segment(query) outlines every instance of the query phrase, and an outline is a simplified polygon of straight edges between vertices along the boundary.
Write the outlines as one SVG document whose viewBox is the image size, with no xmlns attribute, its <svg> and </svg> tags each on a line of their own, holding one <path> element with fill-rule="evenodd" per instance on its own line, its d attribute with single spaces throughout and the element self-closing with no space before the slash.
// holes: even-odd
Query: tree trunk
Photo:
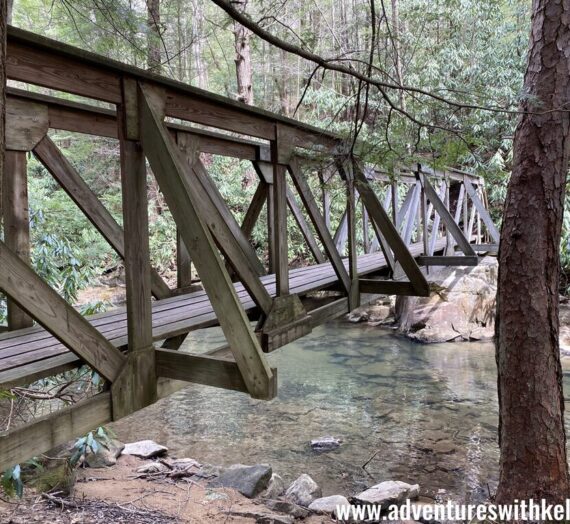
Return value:
<svg viewBox="0 0 570 524">
<path fill-rule="evenodd" d="M 7 24 L 12 24 L 12 20 L 13 6 L 14 0 L 7 0 L 7 9 L 6 16 Z"/>
<path fill-rule="evenodd" d="M 2 181 L 4 168 L 5 146 L 5 106 L 6 98 L 5 94 L 6 86 L 6 73 L 5 69 L 6 61 L 6 30 L 8 14 L 7 13 L 7 5 L 6 0 L 0 0 L 0 226 L 2 223 Z"/>
<path fill-rule="evenodd" d="M 237 85 L 237 99 L 242 102 L 251 105 L 253 104 L 252 68 L 251 59 L 250 41 L 250 31 L 238 23 L 234 21 L 234 31 L 236 56 L 235 61 L 236 65 Z M 247 0 L 235 0 L 235 7 L 242 12 L 246 10 Z"/>
<path fill-rule="evenodd" d="M 208 73 L 204 58 L 204 29 L 203 31 L 204 21 L 203 4 L 202 0 L 193 0 L 192 37 L 192 53 L 194 60 L 194 64 L 198 88 L 207 89 L 208 85 Z"/>
<path fill-rule="evenodd" d="M 147 22 L 148 26 L 147 49 L 147 69 L 158 74 L 161 72 L 161 42 L 160 19 L 160 0 L 147 0 Z"/>
<path fill-rule="evenodd" d="M 551 503 L 561 502 L 570 495 L 570 485 L 566 458 L 562 377 L 558 340 L 559 324 L 558 317 L 559 251 L 568 160 L 570 115 L 556 108 L 567 108 L 570 101 L 570 2 L 566 0 L 534 0 L 529 54 L 524 86 L 526 96 L 521 105 L 523 114 L 515 133 L 513 170 L 508 190 L 500 243 L 497 306 L 496 350 L 500 415 L 499 439 L 500 445 L 500 478 L 496 501 L 506 503 L 517 499 L 544 498 Z"/>
<path fill-rule="evenodd" d="M 391 15 L 392 19 L 392 36 L 394 55 L 394 62 L 396 77 L 399 85 L 404 85 L 402 65 L 400 46 L 400 31 L 399 8 L 399 0 L 391 0 L 392 11 Z M 403 90 L 399 90 L 399 102 L 401 109 L 406 110 L 406 104 Z"/>
</svg>

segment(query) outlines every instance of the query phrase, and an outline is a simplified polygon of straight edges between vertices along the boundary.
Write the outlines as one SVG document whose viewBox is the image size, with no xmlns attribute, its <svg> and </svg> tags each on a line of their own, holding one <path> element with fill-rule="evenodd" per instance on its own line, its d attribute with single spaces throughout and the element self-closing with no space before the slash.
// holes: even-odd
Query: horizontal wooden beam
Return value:
<svg viewBox="0 0 570 524">
<path fill-rule="evenodd" d="M 0 472 L 10 467 L 23 462 L 40 453 L 45 452 L 69 441 L 111 421 L 112 415 L 111 396 L 109 392 L 104 392 L 76 404 L 40 418 L 11 430 L 0 437 Z"/>
<path fill-rule="evenodd" d="M 390 295 L 418 296 L 417 292 L 411 282 L 368 279 L 359 279 L 359 289 L 361 293 L 366 293 Z"/>
<path fill-rule="evenodd" d="M 182 352 L 177 350 L 156 349 L 156 362 L 157 376 L 226 389 L 238 391 L 247 393 L 247 388 L 237 365 L 235 361 L 220 359 L 209 356 L 195 355 Z"/>
<path fill-rule="evenodd" d="M 243 134 L 271 140 L 276 139 L 275 124 L 283 126 L 288 136 L 294 138 L 294 146 L 309 147 L 316 145 L 336 147 L 341 140 L 333 134 L 306 124 L 205 91 L 165 77 L 161 77 L 140 69 L 13 27 L 9 27 L 7 51 L 7 75 L 9 79 L 20 81 L 115 104 L 121 103 L 121 80 L 128 77 L 166 91 L 166 115 Z"/>
<path fill-rule="evenodd" d="M 478 256 L 419 256 L 417 259 L 419 265 L 428 266 L 478 266 Z"/>
<path fill-rule="evenodd" d="M 330 303 L 308 311 L 308 314 L 310 318 L 311 326 L 314 328 L 326 322 L 334 319 L 348 313 L 348 297 L 343 297 Z"/>
</svg>

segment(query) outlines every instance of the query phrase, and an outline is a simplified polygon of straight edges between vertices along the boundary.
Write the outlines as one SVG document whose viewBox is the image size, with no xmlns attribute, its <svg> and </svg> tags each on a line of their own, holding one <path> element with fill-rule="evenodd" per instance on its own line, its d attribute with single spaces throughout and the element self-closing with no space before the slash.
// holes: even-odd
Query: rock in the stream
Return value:
<svg viewBox="0 0 570 524">
<path fill-rule="evenodd" d="M 220 474 L 219 478 L 212 483 L 213 486 L 218 486 L 232 488 L 249 498 L 255 497 L 265 490 L 268 486 L 272 475 L 272 468 L 268 465 L 255 465 L 251 466 L 247 465 L 236 464 L 227 469 Z"/>
<path fill-rule="evenodd" d="M 322 437 L 315 439 L 311 440 L 310 445 L 313 450 L 318 451 L 327 451 L 332 450 L 338 448 L 341 444 L 341 439 L 331 436 Z"/>
<path fill-rule="evenodd" d="M 341 495 L 334 495 L 332 496 L 324 497 L 316 499 L 309 505 L 309 510 L 319 513 L 323 513 L 332 515 L 336 514 L 336 509 L 340 506 L 347 506 L 350 504 L 347 498 Z"/>
<path fill-rule="evenodd" d="M 285 494 L 285 497 L 289 500 L 299 505 L 307 507 L 316 499 L 321 497 L 322 493 L 321 489 L 315 481 L 307 474 L 302 474 L 290 485 Z"/>
<path fill-rule="evenodd" d="M 284 513 L 296 518 L 304 518 L 309 515 L 309 511 L 305 508 L 295 503 L 284 500 L 268 500 L 264 502 L 267 507 L 272 510 L 277 512 Z"/>
<path fill-rule="evenodd" d="M 366 322 L 369 320 L 369 316 L 367 312 L 366 311 L 359 308 L 348 314 L 347 319 L 349 322 L 353 323 L 357 323 Z"/>
<path fill-rule="evenodd" d="M 285 491 L 285 484 L 283 479 L 280 475 L 273 473 L 266 489 L 261 496 L 267 499 L 276 499 L 282 495 Z"/>
<path fill-rule="evenodd" d="M 427 343 L 460 340 L 490 340 L 494 334 L 495 300 L 497 284 L 498 263 L 495 257 L 485 257 L 476 267 L 449 267 L 437 269 L 430 272 L 430 280 L 432 284 L 432 291 L 430 297 L 398 297 L 396 303 L 396 319 L 399 331 L 415 341 Z"/>
<path fill-rule="evenodd" d="M 157 443 L 151 440 L 144 440 L 126 444 L 122 452 L 123 455 L 132 455 L 147 459 L 152 458 L 166 454 L 168 450 L 168 448 Z"/>
<path fill-rule="evenodd" d="M 89 452 L 85 458 L 85 465 L 91 468 L 102 468 L 112 466 L 116 464 L 117 458 L 121 453 L 125 446 L 123 443 L 116 440 L 111 440 L 106 443 L 100 445 L 96 453 Z"/>
<path fill-rule="evenodd" d="M 384 481 L 360 493 L 354 497 L 355 501 L 361 504 L 378 505 L 385 508 L 392 504 L 396 504 L 408 499 L 416 499 L 419 494 L 419 484 L 412 485 L 399 481 Z"/>
</svg>

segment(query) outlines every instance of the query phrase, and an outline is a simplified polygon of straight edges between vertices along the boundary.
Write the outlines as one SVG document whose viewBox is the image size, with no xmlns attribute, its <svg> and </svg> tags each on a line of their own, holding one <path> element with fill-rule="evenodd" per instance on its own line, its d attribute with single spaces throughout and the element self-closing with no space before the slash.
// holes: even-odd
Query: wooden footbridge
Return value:
<svg viewBox="0 0 570 524">
<path fill-rule="evenodd" d="M 477 265 L 478 253 L 496 251 L 499 236 L 487 212 L 485 188 L 479 177 L 453 170 L 435 171 L 421 164 L 389 175 L 364 165 L 344 154 L 345 143 L 334 134 L 10 27 L 8 35 L 7 73 L 10 83 L 7 100 L 6 155 L 2 200 L 4 240 L 0 242 L 0 288 L 8 297 L 8 324 L 0 335 L 0 388 L 7 389 L 88 364 L 106 380 L 107 389 L 91 398 L 15 429 L 0 437 L 0 470 L 152 403 L 183 380 L 241 391 L 260 399 L 272 399 L 277 393 L 276 370 L 269 366 L 265 354 L 311 332 L 313 327 L 358 307 L 361 294 L 400 294 L 426 296 L 430 293 L 426 267 L 437 265 Z M 31 269 L 26 160 L 30 152 L 40 161 L 125 263 L 127 307 L 85 319 Z M 47 133 L 52 128 L 119 140 L 124 224 L 120 226 Z M 147 160 L 178 228 L 178 286 L 172 290 L 150 265 L 147 205 Z M 238 224 L 202 162 L 200 152 L 251 160 L 260 181 L 242 224 Z M 204 356 L 177 351 L 189 331 L 220 324 L 228 344 Z M 294 269 L 289 268 L 287 214 L 294 217 L 316 264 Z M 337 181 L 346 189 L 346 210 L 335 233 L 331 231 L 329 186 Z M 249 238 L 265 206 L 269 257 L 267 265 L 259 258 Z M 199 287 L 190 277 L 192 264 L 200 277 Z M 82 96 L 83 102 L 70 101 L 60 93 Z"/>
</svg>

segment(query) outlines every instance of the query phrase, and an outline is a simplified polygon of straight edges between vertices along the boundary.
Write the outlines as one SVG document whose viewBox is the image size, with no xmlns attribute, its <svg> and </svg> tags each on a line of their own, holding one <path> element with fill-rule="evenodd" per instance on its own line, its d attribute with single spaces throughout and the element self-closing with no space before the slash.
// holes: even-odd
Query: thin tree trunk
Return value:
<svg viewBox="0 0 570 524">
<path fill-rule="evenodd" d="M 204 36 L 203 29 L 204 24 L 203 1 L 201 0 L 193 0 L 192 36 L 192 51 L 198 87 L 206 90 L 208 86 L 208 73 L 204 58 L 203 41 Z"/>
<path fill-rule="evenodd" d="M 559 252 L 570 139 L 570 115 L 557 109 L 570 107 L 570 0 L 534 0 L 529 56 L 524 85 L 526 96 L 520 108 L 525 111 L 515 132 L 513 170 L 507 196 L 500 244 L 497 307 L 497 356 L 500 415 L 500 478 L 496 501 L 506 503 L 517 499 L 544 498 L 551 503 L 561 502 L 570 495 L 570 484 L 566 457 L 562 376 L 558 341 L 559 323 L 558 318 Z"/>
<path fill-rule="evenodd" d="M 250 43 L 250 31 L 240 24 L 234 21 L 234 31 L 236 58 L 235 58 L 237 82 L 237 99 L 242 102 L 252 105 L 253 103 L 252 69 Z M 247 0 L 235 0 L 235 8 L 242 12 L 246 10 Z"/>
<path fill-rule="evenodd" d="M 13 5 L 14 1 L 15 0 L 7 0 L 7 11 L 6 16 L 7 24 L 12 24 Z"/>
<path fill-rule="evenodd" d="M 392 19 L 392 36 L 394 52 L 394 61 L 396 76 L 399 85 L 404 85 L 400 45 L 400 31 L 399 8 L 399 0 L 391 0 L 392 11 L 391 15 Z M 405 111 L 406 109 L 406 105 L 404 91 L 400 89 L 399 94 L 399 103 L 401 108 Z"/>
<path fill-rule="evenodd" d="M 151 71 L 157 74 L 161 72 L 161 42 L 160 19 L 160 0 L 147 0 L 147 21 L 148 27 L 147 50 L 147 68 Z"/>
</svg>

